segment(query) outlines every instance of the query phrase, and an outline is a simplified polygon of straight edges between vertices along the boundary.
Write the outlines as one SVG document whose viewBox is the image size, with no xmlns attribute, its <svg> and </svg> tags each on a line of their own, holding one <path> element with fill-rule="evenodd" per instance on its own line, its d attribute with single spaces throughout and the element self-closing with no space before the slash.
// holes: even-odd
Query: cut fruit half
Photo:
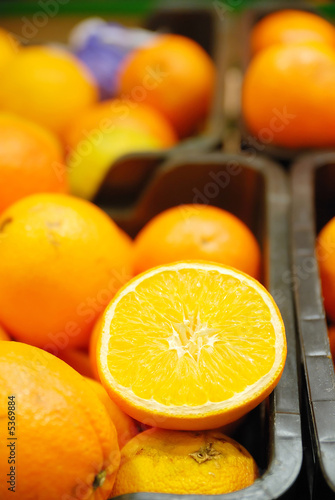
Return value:
<svg viewBox="0 0 335 500">
<path fill-rule="evenodd" d="M 101 330 L 97 348 L 98 368 L 102 382 L 112 398 L 126 412 L 134 418 L 150 425 L 169 429 L 200 430 L 220 427 L 237 419 L 252 409 L 269 395 L 278 382 L 284 367 L 286 356 L 286 342 L 284 325 L 279 311 L 271 295 L 258 281 L 235 269 L 217 264 L 190 261 L 170 264 L 151 269 L 133 279 L 119 291 L 107 308 L 101 322 Z"/>
</svg>

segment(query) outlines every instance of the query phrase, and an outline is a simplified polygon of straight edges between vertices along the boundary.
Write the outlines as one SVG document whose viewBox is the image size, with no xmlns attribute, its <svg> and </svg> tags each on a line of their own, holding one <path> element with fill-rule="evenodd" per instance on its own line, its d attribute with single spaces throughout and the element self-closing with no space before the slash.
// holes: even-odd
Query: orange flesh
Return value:
<svg viewBox="0 0 335 500">
<path fill-rule="evenodd" d="M 137 284 L 136 288 L 122 297 L 116 305 L 110 327 L 107 361 L 109 373 L 120 387 L 128 388 L 139 398 L 154 401 L 161 405 L 172 406 L 186 405 L 192 407 L 220 402 L 223 408 L 229 399 L 240 396 L 270 371 L 275 361 L 277 342 L 271 311 L 261 295 L 246 282 L 232 276 L 206 270 L 192 269 L 180 269 L 176 271 L 163 271 L 159 277 L 152 276 Z"/>
</svg>

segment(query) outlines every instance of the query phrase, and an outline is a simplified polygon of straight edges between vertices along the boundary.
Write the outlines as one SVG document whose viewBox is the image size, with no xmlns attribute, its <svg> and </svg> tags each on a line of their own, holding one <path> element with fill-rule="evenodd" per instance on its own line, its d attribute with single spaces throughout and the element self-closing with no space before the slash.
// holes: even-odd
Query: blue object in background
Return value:
<svg viewBox="0 0 335 500">
<path fill-rule="evenodd" d="M 151 40 L 155 35 L 155 33 L 139 28 L 127 28 L 119 24 L 107 22 L 99 18 L 91 18 L 82 22 L 75 27 L 70 36 L 70 47 L 74 53 L 89 69 L 95 78 L 99 86 L 101 99 L 107 99 L 116 95 L 118 86 L 118 72 L 121 64 L 129 52 Z"/>
</svg>

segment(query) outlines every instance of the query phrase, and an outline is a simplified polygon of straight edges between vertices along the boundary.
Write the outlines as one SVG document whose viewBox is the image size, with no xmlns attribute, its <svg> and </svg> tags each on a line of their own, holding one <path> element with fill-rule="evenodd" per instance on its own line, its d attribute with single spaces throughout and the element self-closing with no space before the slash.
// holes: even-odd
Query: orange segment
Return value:
<svg viewBox="0 0 335 500">
<path fill-rule="evenodd" d="M 150 417 L 154 417 L 154 424 L 160 427 L 182 429 L 202 429 L 218 427 L 237 419 L 259 403 L 270 393 L 278 381 L 284 366 L 286 354 L 286 344 L 284 326 L 280 314 L 270 294 L 254 279 L 235 269 L 216 264 L 189 261 L 176 263 L 151 269 L 128 283 L 115 297 L 106 310 L 102 320 L 102 332 L 97 347 L 99 372 L 103 383 L 110 394 L 127 413 L 141 421 Z"/>
</svg>

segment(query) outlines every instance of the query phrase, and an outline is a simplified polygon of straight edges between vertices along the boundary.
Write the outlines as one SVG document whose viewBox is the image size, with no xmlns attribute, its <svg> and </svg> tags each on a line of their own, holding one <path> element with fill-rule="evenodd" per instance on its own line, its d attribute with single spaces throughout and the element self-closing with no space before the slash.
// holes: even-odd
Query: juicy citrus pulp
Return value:
<svg viewBox="0 0 335 500">
<path fill-rule="evenodd" d="M 176 263 L 151 269 L 129 282 L 115 297 L 107 308 L 101 323 L 102 333 L 98 342 L 98 366 L 103 384 L 120 406 L 134 418 L 163 428 L 190 429 L 214 428 L 235 420 L 254 407 L 270 393 L 279 379 L 283 369 L 286 355 L 286 343 L 283 321 L 271 296 L 257 281 L 232 268 L 211 263 L 190 261 Z"/>
</svg>

